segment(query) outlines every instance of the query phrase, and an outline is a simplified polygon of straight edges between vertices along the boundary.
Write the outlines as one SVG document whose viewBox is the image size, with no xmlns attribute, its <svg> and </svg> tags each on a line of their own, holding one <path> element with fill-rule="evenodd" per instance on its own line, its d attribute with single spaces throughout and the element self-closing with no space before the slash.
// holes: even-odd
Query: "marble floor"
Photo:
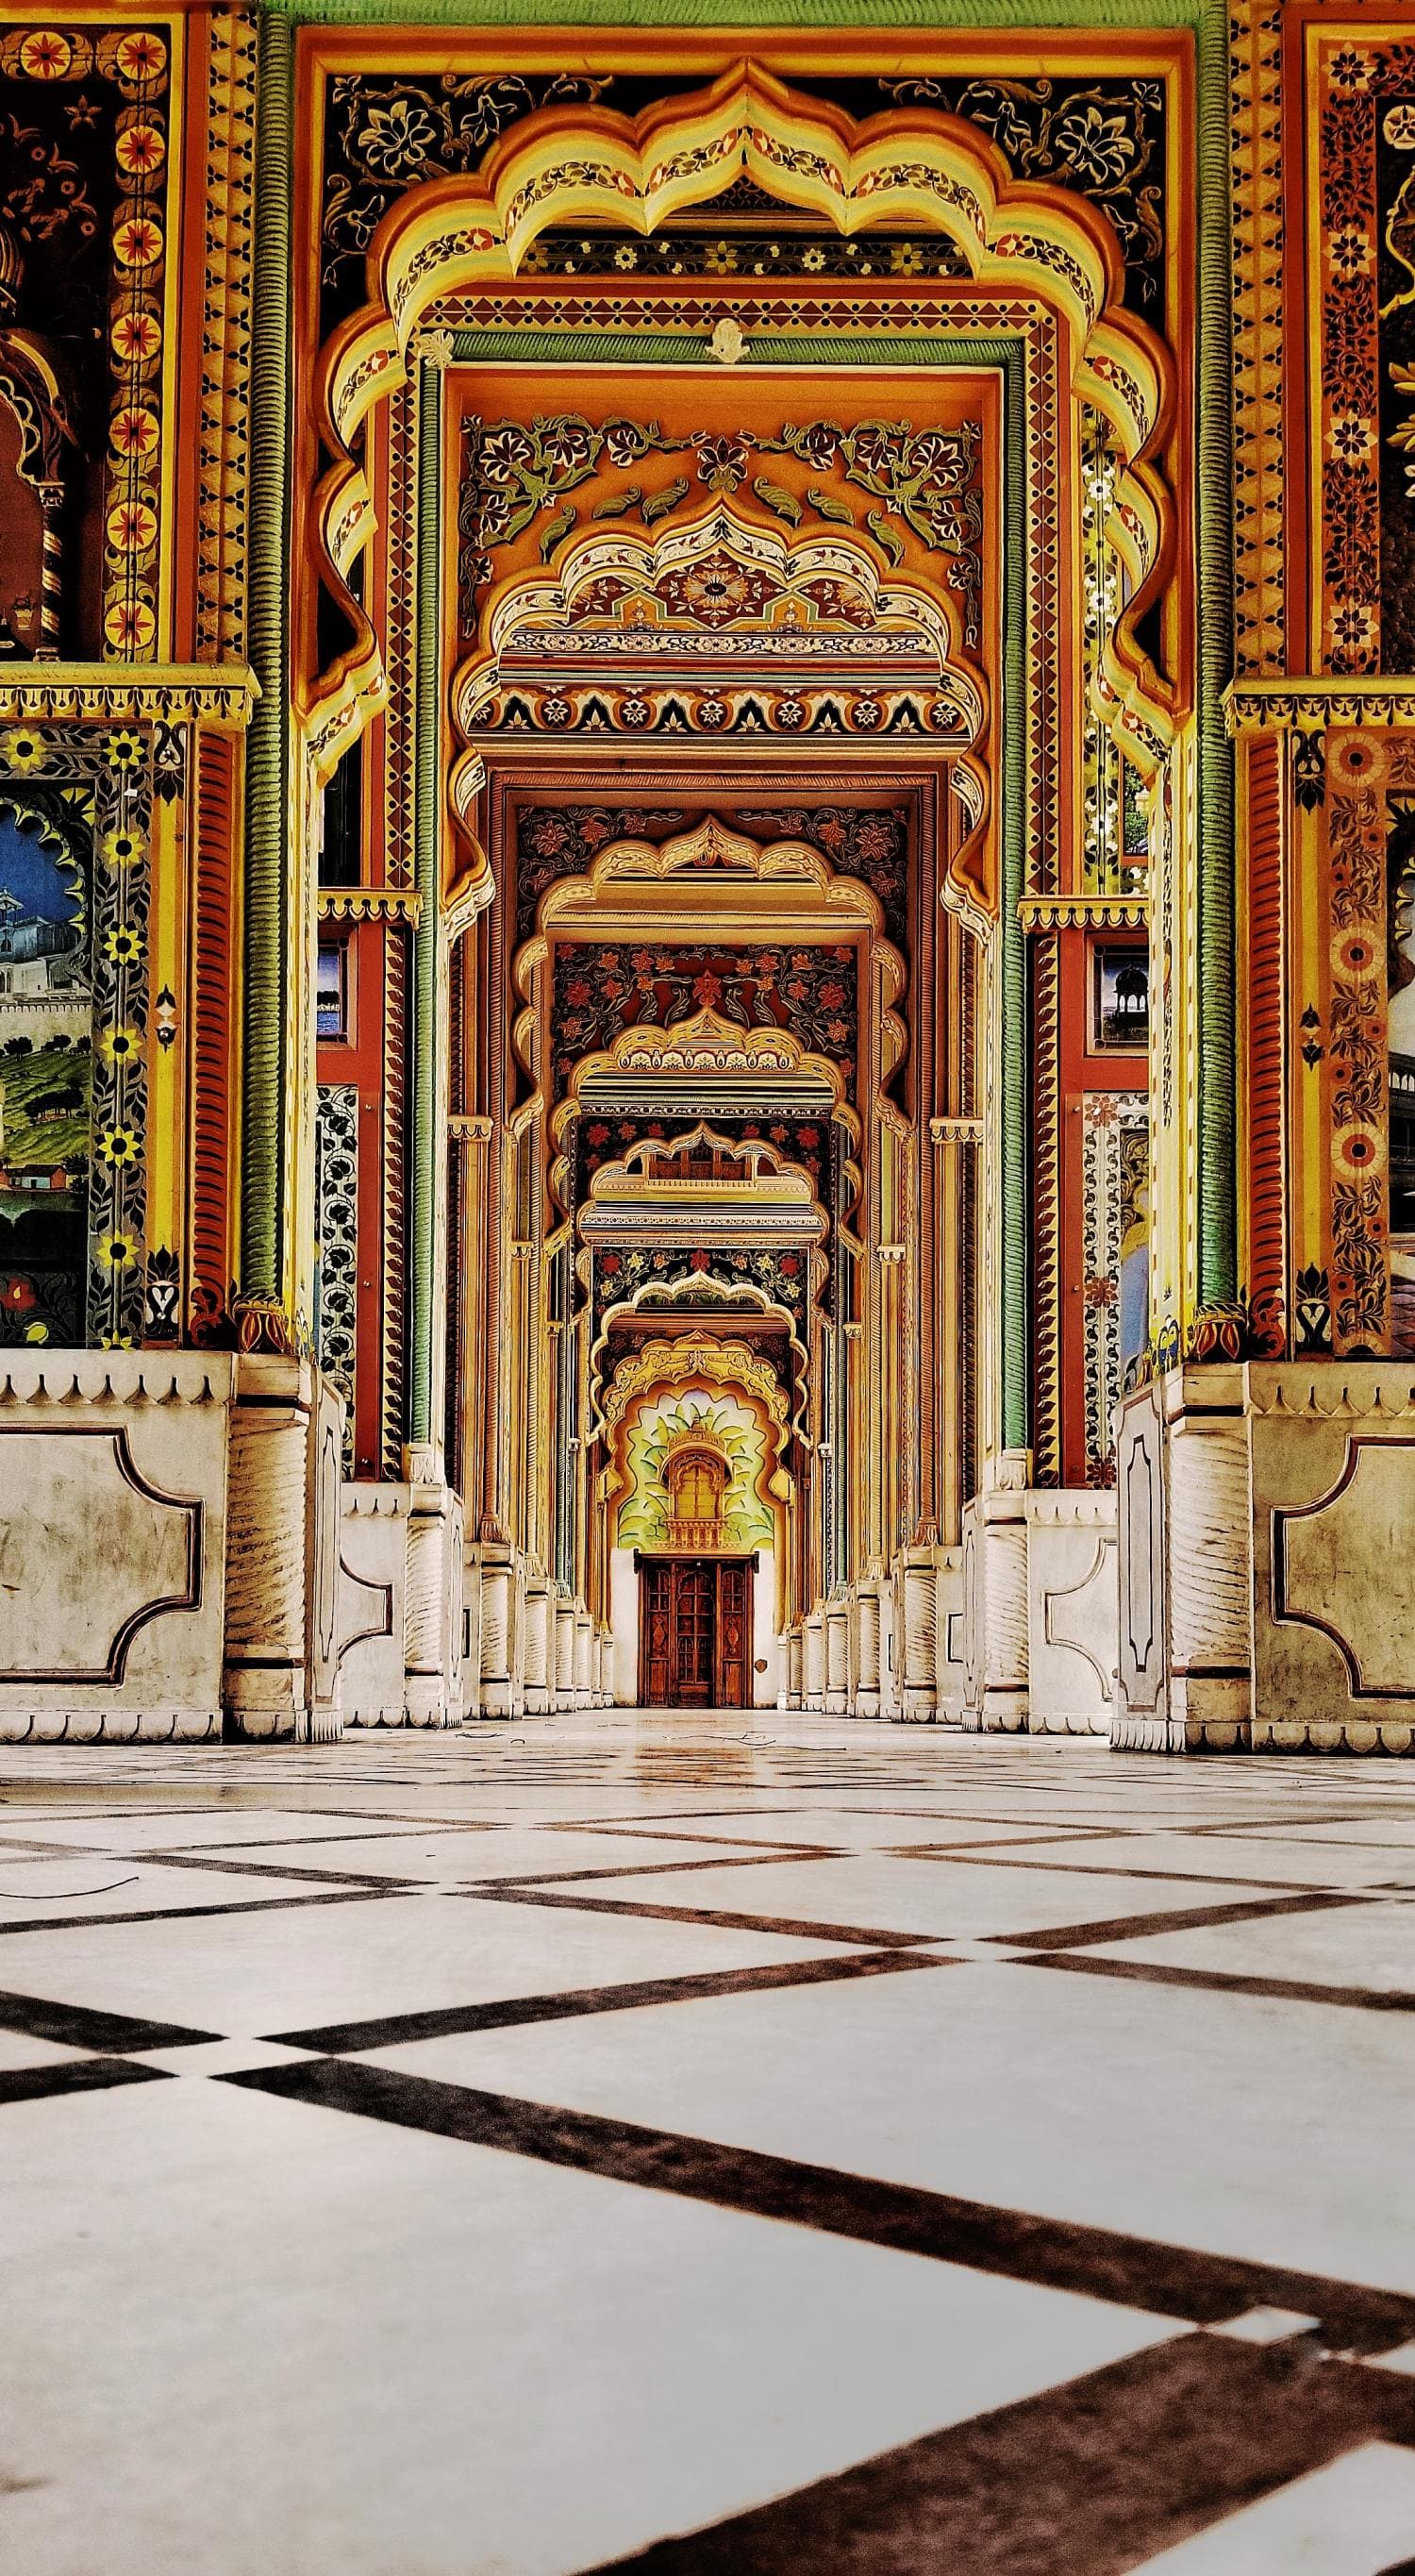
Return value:
<svg viewBox="0 0 1415 2576">
<path fill-rule="evenodd" d="M 674 2576 L 1121 2576 L 1387 2576 L 1415 2570 L 1415 1771 L 1390 1761 L 1149 1762 L 1083 1743 L 1007 1741 L 789 1717 L 622 1712 L 302 1750 L 9 1748 L 0 1761 L 0 2567 L 41 2576 L 557 2576 L 627 2566 Z"/>
</svg>

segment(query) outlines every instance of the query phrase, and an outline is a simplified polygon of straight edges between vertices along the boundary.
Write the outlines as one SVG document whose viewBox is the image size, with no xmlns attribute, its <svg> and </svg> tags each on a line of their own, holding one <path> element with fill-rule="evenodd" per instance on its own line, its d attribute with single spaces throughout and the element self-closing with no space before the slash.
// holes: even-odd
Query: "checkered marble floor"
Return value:
<svg viewBox="0 0 1415 2576">
<path fill-rule="evenodd" d="M 1163 1764 L 1060 1741 L 1015 1742 L 785 1717 L 622 1712 L 298 1750 L 5 1748 L 0 1777 L 0 2566 L 31 2576 L 562 2576 L 622 2566 L 681 2576 L 1121 2576 L 1385 2576 L 1415 2569 L 1415 2046 L 1415 1774 L 1401 1764 L 1288 1760 Z"/>
</svg>

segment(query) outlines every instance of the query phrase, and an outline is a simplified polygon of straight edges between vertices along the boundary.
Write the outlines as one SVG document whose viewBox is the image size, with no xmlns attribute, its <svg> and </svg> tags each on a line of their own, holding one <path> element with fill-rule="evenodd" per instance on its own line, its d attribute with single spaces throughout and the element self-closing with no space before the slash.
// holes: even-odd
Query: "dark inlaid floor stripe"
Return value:
<svg viewBox="0 0 1415 2576">
<path fill-rule="evenodd" d="M 658 1905 L 636 1901 L 574 1896 L 538 1886 L 524 1886 L 488 1881 L 464 1892 L 478 1901 L 532 1904 L 588 1912 L 602 1912 L 652 1920 L 675 1921 L 816 1941 L 833 1941 L 847 1947 L 868 1948 L 925 1946 L 947 1936 L 938 1932 L 900 1932 L 758 1914 Z"/>
<path fill-rule="evenodd" d="M 1209 2254 L 592 2115 L 371 2066 L 343 2057 L 327 2057 L 218 2078 L 300 2102 L 369 2117 L 742 2212 L 1201 2324 L 1216 2324 L 1258 2307 L 1277 2307 L 1319 2319 L 1329 2342 L 1342 2349 L 1381 2352 L 1415 2337 L 1415 2298 L 1257 2263 Z"/>
<path fill-rule="evenodd" d="M 1195 2334 L 1160 2345 L 1032 2398 L 931 2435 L 696 2534 L 662 2541 L 615 2565 L 651 2576 L 884 2576 L 1120 2576 L 1370 2440 L 1415 2440 L 1415 2387 L 1364 2386 L 1375 2374 L 1320 2360 L 1308 2347 L 1254 2346 Z"/>
<path fill-rule="evenodd" d="M 711 1857 L 686 1860 L 680 1858 L 649 1864 L 626 1862 L 568 1870 L 534 1870 L 476 1880 L 476 1886 L 499 1886 L 507 1889 L 644 1878 L 655 1875 L 675 1875 L 735 1868 L 785 1866 L 821 1858 L 848 1859 L 856 1856 L 837 1848 L 784 1848 L 765 1851 L 738 1848 L 714 1853 Z"/>
<path fill-rule="evenodd" d="M 0 2072 L 0 2108 L 25 2101 L 98 2090 L 164 2078 L 167 2070 L 136 2064 L 117 2056 L 102 2056 Z"/>
<path fill-rule="evenodd" d="M 1358 1906 L 1371 1901 L 1368 1890 L 1318 1891 L 1210 1906 L 1186 1908 L 1030 1930 L 1015 1934 L 993 1934 L 982 1937 L 1011 1947 L 1035 1950 L 1067 1950 L 1104 1943 L 1155 1937 L 1171 1932 L 1211 1927 L 1290 1914 L 1306 1914 L 1334 1908 Z"/>
<path fill-rule="evenodd" d="M 112 2054 L 203 2044 L 222 2035 L 146 2018 L 138 2018 L 16 1992 L 0 1992 L 0 2027 L 57 2045 Z"/>
<path fill-rule="evenodd" d="M 144 1864 L 211 1872 L 254 1879 L 271 1878 L 322 1885 L 384 1891 L 392 1880 L 410 1887 L 427 1882 L 408 1879 L 406 1872 L 394 1870 L 382 1871 L 366 1869 L 355 1872 L 302 1865 L 295 1861 L 251 1860 L 218 1847 L 213 1851 L 152 1851 L 141 1854 Z M 298 1851 L 302 1846 L 298 1839 L 284 1848 Z"/>
<path fill-rule="evenodd" d="M 410 1887 L 381 1884 L 355 1888 L 340 1888 L 307 1895 L 181 1907 L 139 1909 L 0 1923 L 0 1936 L 168 1921 L 190 1922 L 210 1918 L 351 1903 L 378 1903 L 407 1894 L 427 1893 L 426 1882 Z"/>
<path fill-rule="evenodd" d="M 1150 1962 L 1103 1958 L 1091 1955 L 1049 1954 L 1010 1963 L 1134 1980 L 1147 1983 L 1292 2002 L 1327 2004 L 1344 2008 L 1404 2012 L 1415 2010 L 1415 1995 L 1407 1991 L 1355 1988 L 1317 1982 L 1183 1967 Z"/>
<path fill-rule="evenodd" d="M 941 1846 L 886 1847 L 879 1856 L 924 1859 L 940 1864 L 1023 1871 L 1038 1871 L 1055 1875 L 1091 1875 L 1136 1882 L 1235 1887 L 1305 1895 L 1333 1892 L 1332 1881 L 1261 1878 L 1200 1867 L 1191 1870 L 1136 1868 L 1121 1857 L 1101 1862 L 1074 1862 L 1047 1855 L 1035 1859 L 1003 1846 L 976 1848 Z M 1025 1852 L 1029 1855 L 1039 1837 L 1029 1837 Z M 1355 1892 L 1363 1896 L 1376 1891 L 1365 1885 Z"/>
<path fill-rule="evenodd" d="M 778 1989 L 831 1984 L 920 1968 L 943 1967 L 959 1963 L 916 1950 L 848 1954 L 827 1958 L 510 1998 L 270 2035 L 272 2041 L 329 2055 L 361 2053 L 447 2036 Z"/>
</svg>

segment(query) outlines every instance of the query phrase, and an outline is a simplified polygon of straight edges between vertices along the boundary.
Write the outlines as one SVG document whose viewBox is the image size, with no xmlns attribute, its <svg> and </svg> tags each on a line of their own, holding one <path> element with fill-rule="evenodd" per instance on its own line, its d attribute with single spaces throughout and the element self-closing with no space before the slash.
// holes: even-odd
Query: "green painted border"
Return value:
<svg viewBox="0 0 1415 2576">
<path fill-rule="evenodd" d="M 1018 909 L 1024 889 L 1026 831 L 1025 679 L 1027 643 L 1026 498 L 1024 343 L 1019 335 L 747 333 L 749 363 L 798 366 L 808 359 L 833 366 L 995 368 L 1003 377 L 1004 482 L 1000 806 L 1000 963 L 1003 1019 L 1001 1131 L 1002 1257 L 999 1286 L 1004 1441 L 1010 1448 L 1027 1446 L 1031 1336 L 1029 1258 L 1030 1132 L 1027 1111 L 1030 1055 L 1026 994 L 1026 942 Z M 708 353 L 704 334 L 465 331 L 452 334 L 456 364 L 558 363 L 703 364 Z"/>
<path fill-rule="evenodd" d="M 433 1440 L 434 1322 L 438 1179 L 436 1146 L 437 1002 L 441 882 L 442 685 L 441 681 L 442 383 L 440 368 L 422 359 L 416 372 L 418 472 L 416 497 L 414 741 L 414 881 L 421 900 L 413 947 L 412 1063 L 410 1089 L 409 1440 L 423 1445 Z"/>
<path fill-rule="evenodd" d="M 280 1301 L 284 1292 L 284 1172 L 289 944 L 289 610 L 293 31 L 288 21 L 268 14 L 260 25 L 255 184 L 260 252 L 254 263 L 249 375 L 250 473 L 247 545 L 248 654 L 259 689 L 246 740 L 246 802 L 244 864 L 239 1288 L 244 1297 Z"/>
</svg>

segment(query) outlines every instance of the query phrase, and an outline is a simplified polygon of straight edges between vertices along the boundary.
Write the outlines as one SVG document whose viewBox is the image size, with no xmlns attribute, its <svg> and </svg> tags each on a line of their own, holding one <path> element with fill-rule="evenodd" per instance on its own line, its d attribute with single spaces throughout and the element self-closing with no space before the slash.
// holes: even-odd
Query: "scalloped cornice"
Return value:
<svg viewBox="0 0 1415 2576">
<path fill-rule="evenodd" d="M 1343 728 L 1415 726 L 1415 678 L 1320 675 L 1244 681 L 1230 685 L 1224 696 L 1225 717 L 1230 736 L 1265 729 L 1312 731 Z"/>
<path fill-rule="evenodd" d="M 166 722 L 197 721 L 231 730 L 245 730 L 260 692 L 254 673 L 246 666 L 191 664 L 168 665 L 71 663 L 56 661 L 0 666 L 0 722 L 12 724 L 18 721 Z"/>
</svg>

